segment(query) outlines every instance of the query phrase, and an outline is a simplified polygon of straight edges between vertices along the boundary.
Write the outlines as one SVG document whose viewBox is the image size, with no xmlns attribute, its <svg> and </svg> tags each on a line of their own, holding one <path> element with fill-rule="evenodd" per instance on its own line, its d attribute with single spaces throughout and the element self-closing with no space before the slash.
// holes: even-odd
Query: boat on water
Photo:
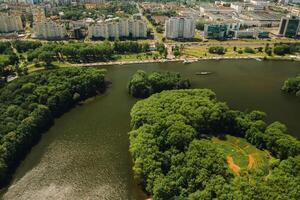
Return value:
<svg viewBox="0 0 300 200">
<path fill-rule="evenodd" d="M 196 72 L 196 75 L 208 75 L 212 73 L 213 72 L 203 71 L 201 72 Z"/>
<path fill-rule="evenodd" d="M 255 60 L 260 62 L 261 61 L 263 60 L 259 58 L 255 58 Z"/>
<path fill-rule="evenodd" d="M 186 60 L 185 61 L 184 59 L 183 64 L 188 64 L 192 63 L 192 61 Z"/>
</svg>

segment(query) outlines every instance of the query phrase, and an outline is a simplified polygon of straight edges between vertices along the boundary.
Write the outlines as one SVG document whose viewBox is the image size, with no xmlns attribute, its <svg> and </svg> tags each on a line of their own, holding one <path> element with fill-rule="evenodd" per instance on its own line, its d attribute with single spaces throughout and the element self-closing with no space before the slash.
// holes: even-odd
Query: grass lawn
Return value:
<svg viewBox="0 0 300 200">
<path fill-rule="evenodd" d="M 225 138 L 219 139 L 221 138 L 213 137 L 212 142 L 218 145 L 222 150 L 226 156 L 229 166 L 235 173 L 239 175 L 247 173 L 253 170 L 259 169 L 264 171 L 267 174 L 269 170 L 269 163 L 270 159 L 273 159 L 267 151 L 263 151 L 258 149 L 254 146 L 247 142 L 246 139 L 232 136 L 226 134 Z"/>
<path fill-rule="evenodd" d="M 205 57 L 211 58 L 209 57 L 219 57 L 223 56 L 234 57 L 244 57 L 248 56 L 255 57 L 263 57 L 267 55 L 263 52 L 257 52 L 257 50 L 256 49 L 256 53 L 246 53 L 244 52 L 240 54 L 239 55 L 238 51 L 241 50 L 243 51 L 245 47 L 237 47 L 236 51 L 234 51 L 233 47 L 230 46 L 226 47 L 225 45 L 226 51 L 226 52 L 224 55 L 212 54 L 207 51 L 209 51 L 209 47 L 207 46 L 188 46 L 190 47 L 185 47 L 183 51 L 183 55 L 184 55 L 187 57 L 194 57 L 198 58 Z M 250 47 L 253 49 L 260 47 L 258 46 L 256 47 Z"/>
<path fill-rule="evenodd" d="M 8 60 L 8 56 L 3 54 L 0 54 L 0 62 L 3 62 Z"/>
<path fill-rule="evenodd" d="M 159 54 L 156 52 L 151 55 L 147 55 L 146 53 L 132 54 L 118 55 L 117 60 L 118 61 L 128 61 L 145 60 L 150 60 L 154 59 L 155 54 L 159 59 Z"/>
</svg>

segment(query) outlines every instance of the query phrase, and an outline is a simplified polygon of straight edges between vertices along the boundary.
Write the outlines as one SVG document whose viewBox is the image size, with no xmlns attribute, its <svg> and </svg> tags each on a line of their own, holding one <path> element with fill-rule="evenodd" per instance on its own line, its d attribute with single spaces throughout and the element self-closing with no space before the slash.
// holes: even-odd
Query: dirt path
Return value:
<svg viewBox="0 0 300 200">
<path fill-rule="evenodd" d="M 255 160 L 253 155 L 251 154 L 249 154 L 248 157 L 248 168 L 247 166 L 248 170 L 250 170 L 254 167 L 255 163 Z"/>
<path fill-rule="evenodd" d="M 230 168 L 236 175 L 240 176 L 240 167 L 236 164 L 234 162 L 232 157 L 231 156 L 227 156 L 227 162 Z"/>
</svg>

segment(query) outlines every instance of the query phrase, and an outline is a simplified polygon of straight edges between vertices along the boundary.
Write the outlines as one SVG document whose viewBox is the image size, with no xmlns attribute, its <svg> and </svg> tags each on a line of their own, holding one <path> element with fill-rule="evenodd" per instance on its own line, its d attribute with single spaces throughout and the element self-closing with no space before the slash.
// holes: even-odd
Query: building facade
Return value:
<svg viewBox="0 0 300 200">
<path fill-rule="evenodd" d="M 21 18 L 21 16 L 10 15 L 6 14 L 1 14 L 0 17 L 0 33 L 6 33 L 15 32 L 24 31 L 23 26 Z"/>
<path fill-rule="evenodd" d="M 173 17 L 169 19 L 168 19 L 165 24 L 165 34 L 166 38 L 173 39 L 180 39 L 178 38 L 188 39 L 193 38 L 195 35 L 195 22 L 193 18 L 189 17 Z"/>
<path fill-rule="evenodd" d="M 110 19 L 103 21 L 98 21 L 97 23 L 93 24 L 88 27 L 88 37 L 92 39 L 92 38 L 107 39 L 111 39 L 126 38 L 130 37 L 135 38 L 146 38 L 147 36 L 147 27 L 146 23 L 142 20 L 126 19 L 112 18 L 114 19 Z"/>
<path fill-rule="evenodd" d="M 224 39 L 228 37 L 229 32 L 230 28 L 229 25 L 225 24 L 206 24 L 204 25 L 204 29 L 203 36 L 207 39 Z"/>
<path fill-rule="evenodd" d="M 34 33 L 33 37 L 41 39 L 47 39 L 51 40 L 58 39 L 64 39 L 66 36 L 67 35 L 65 26 L 66 25 L 57 23 L 51 20 L 43 20 L 43 21 L 35 23 L 33 29 L 34 29 Z"/>
<path fill-rule="evenodd" d="M 281 20 L 278 34 L 281 36 L 293 38 L 297 36 L 299 31 L 300 25 L 300 18 L 295 16 L 288 16 L 286 17 L 282 17 Z"/>
</svg>

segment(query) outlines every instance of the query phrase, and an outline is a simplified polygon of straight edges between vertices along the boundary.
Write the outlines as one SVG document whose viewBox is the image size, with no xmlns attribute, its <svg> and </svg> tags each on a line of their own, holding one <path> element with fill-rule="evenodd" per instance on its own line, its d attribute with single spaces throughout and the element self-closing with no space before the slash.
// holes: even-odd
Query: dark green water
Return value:
<svg viewBox="0 0 300 200">
<path fill-rule="evenodd" d="M 55 125 L 47 132 L 22 163 L 15 173 L 13 181 L 3 196 L 4 199 L 73 199 L 107 199 L 111 200 L 128 199 L 145 199 L 134 182 L 131 168 L 132 166 L 130 155 L 128 151 L 129 142 L 127 133 L 130 128 L 130 120 L 129 113 L 132 106 L 136 100 L 127 95 L 126 86 L 130 76 L 138 69 L 149 71 L 174 71 L 181 72 L 183 76 L 190 78 L 194 87 L 204 87 L 213 89 L 220 100 L 226 101 L 233 108 L 243 110 L 259 109 L 268 113 L 268 120 L 278 120 L 287 124 L 292 135 L 300 137 L 300 100 L 294 97 L 283 95 L 279 89 L 286 78 L 300 74 L 300 63 L 292 62 L 270 61 L 266 62 L 248 61 L 206 61 L 187 65 L 177 63 L 114 66 L 107 67 L 108 77 L 113 83 L 106 93 L 88 101 L 85 105 L 77 107 L 56 120 Z M 213 74 L 206 76 L 198 76 L 194 74 L 200 71 L 212 71 Z"/>
</svg>

